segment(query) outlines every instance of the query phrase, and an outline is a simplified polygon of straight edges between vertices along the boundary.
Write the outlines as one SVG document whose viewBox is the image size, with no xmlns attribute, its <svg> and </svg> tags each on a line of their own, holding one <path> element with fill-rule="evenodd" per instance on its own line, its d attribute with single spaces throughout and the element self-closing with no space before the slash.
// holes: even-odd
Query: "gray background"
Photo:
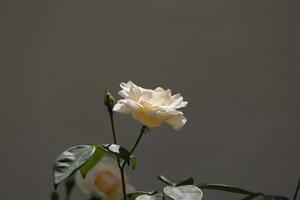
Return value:
<svg viewBox="0 0 300 200">
<path fill-rule="evenodd" d="M 160 189 L 162 185 L 154 178 L 158 174 L 164 174 L 177 180 L 192 176 L 199 182 L 214 182 L 238 185 L 254 190 L 291 196 L 300 173 L 299 155 L 300 151 L 299 60 L 299 1 L 278 0 L 239 0 L 184 0 L 180 1 L 170 0 L 53 0 L 49 1 L 33 0 L 0 0 L 0 107 L 1 133 L 0 200 L 47 199 L 52 188 L 51 165 L 56 156 L 68 147 L 80 144 L 88 144 L 100 140 L 104 142 L 111 142 L 110 127 L 102 96 L 106 87 L 116 96 L 121 81 L 131 80 L 144 87 L 151 88 L 162 86 L 181 93 L 190 103 L 184 111 L 189 121 L 181 132 L 177 132 L 166 126 L 154 129 L 143 140 L 137 151 L 138 163 L 136 171 L 128 170 L 132 183 L 140 190 Z M 128 116 L 118 115 L 116 121 L 121 143 L 128 148 L 138 133 L 140 125 Z M 237 199 L 242 197 L 237 195 L 206 193 L 205 199 Z M 77 189 L 74 194 L 74 200 L 85 199 Z"/>
</svg>

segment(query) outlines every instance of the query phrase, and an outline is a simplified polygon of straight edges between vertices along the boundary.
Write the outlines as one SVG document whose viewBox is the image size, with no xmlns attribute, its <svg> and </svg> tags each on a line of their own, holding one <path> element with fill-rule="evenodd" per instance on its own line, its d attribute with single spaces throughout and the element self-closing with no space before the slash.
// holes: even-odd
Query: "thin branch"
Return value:
<svg viewBox="0 0 300 200">
<path fill-rule="evenodd" d="M 299 179 L 295 192 L 293 199 L 294 200 L 298 199 L 297 198 L 298 192 L 300 188 L 300 179 Z"/>
<path fill-rule="evenodd" d="M 125 176 L 124 173 L 124 165 L 122 165 L 120 160 L 121 159 L 117 158 L 117 161 L 121 176 L 122 184 L 123 199 L 126 200 L 127 195 L 126 192 Z M 113 112 L 111 112 L 108 110 L 110 117 L 111 126 L 113 135 L 114 144 L 117 144 L 117 140 L 116 133 L 115 129 L 113 116 Z"/>
<path fill-rule="evenodd" d="M 111 125 L 113 136 L 114 145 L 115 144 L 117 144 L 116 132 L 115 129 L 113 117 L 113 112 L 109 112 L 110 119 Z"/>
<path fill-rule="evenodd" d="M 139 143 L 147 127 L 148 126 L 143 125 L 141 129 L 140 133 L 135 143 L 130 152 L 130 155 L 132 155 Z"/>
</svg>

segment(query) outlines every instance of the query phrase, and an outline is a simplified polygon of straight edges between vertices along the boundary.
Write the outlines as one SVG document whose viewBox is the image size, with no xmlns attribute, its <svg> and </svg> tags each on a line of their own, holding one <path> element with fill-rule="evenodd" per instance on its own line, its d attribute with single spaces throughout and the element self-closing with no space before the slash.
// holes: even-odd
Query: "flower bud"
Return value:
<svg viewBox="0 0 300 200">
<path fill-rule="evenodd" d="M 107 108 L 108 108 L 109 112 L 112 112 L 113 108 L 115 104 L 115 100 L 111 93 L 107 91 L 106 90 L 104 97 L 104 103 Z"/>
</svg>

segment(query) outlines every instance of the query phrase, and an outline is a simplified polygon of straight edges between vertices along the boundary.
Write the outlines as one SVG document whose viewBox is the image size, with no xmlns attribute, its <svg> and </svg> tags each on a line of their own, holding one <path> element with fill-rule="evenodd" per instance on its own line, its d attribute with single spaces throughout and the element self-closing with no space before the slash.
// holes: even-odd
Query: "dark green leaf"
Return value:
<svg viewBox="0 0 300 200">
<path fill-rule="evenodd" d="M 94 146 L 86 145 L 80 145 L 71 148 L 65 151 L 57 157 L 54 163 L 53 167 L 54 187 L 56 188 L 59 183 L 60 183 L 70 176 L 84 164 L 85 164 L 94 152 L 95 151 L 95 147 Z"/>
<path fill-rule="evenodd" d="M 170 186 L 176 186 L 176 183 L 172 181 L 168 178 L 167 177 L 162 175 L 158 175 L 157 178 L 163 182 Z"/>
<path fill-rule="evenodd" d="M 203 190 L 207 189 L 218 190 L 226 192 L 236 193 L 240 194 L 253 195 L 254 193 L 250 191 L 246 190 L 245 189 L 233 186 L 220 184 L 202 184 L 198 186 L 199 188 Z"/>
<path fill-rule="evenodd" d="M 176 186 L 178 187 L 170 186 L 166 186 L 163 190 L 165 194 L 169 197 L 174 200 L 201 200 L 203 195 L 202 191 L 197 186 L 191 185 L 186 185 L 182 186 Z"/>
<path fill-rule="evenodd" d="M 193 178 L 189 178 L 176 184 L 176 186 L 191 185 L 195 184 L 194 183 L 194 179 Z"/>
<path fill-rule="evenodd" d="M 136 157 L 132 155 L 130 157 L 130 165 L 132 169 L 135 169 L 136 167 Z"/>
<path fill-rule="evenodd" d="M 57 192 L 52 192 L 51 195 L 50 199 L 51 197 L 51 200 L 59 200 L 59 196 Z"/>
<path fill-rule="evenodd" d="M 110 154 L 117 157 L 123 159 L 129 166 L 130 158 L 130 154 L 128 150 L 124 148 L 119 145 L 115 144 L 103 144 L 102 147 Z"/>
<path fill-rule="evenodd" d="M 101 161 L 106 154 L 106 152 L 98 145 L 93 145 L 95 146 L 95 150 L 93 154 L 89 159 L 80 169 L 80 171 L 83 177 L 85 177 L 88 172 L 89 171 L 100 161 Z"/>
</svg>

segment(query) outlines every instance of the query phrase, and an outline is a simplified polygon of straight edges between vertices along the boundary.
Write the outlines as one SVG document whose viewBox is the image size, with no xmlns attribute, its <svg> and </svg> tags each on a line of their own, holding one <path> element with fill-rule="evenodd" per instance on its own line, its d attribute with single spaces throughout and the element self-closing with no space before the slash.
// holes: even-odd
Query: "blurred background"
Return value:
<svg viewBox="0 0 300 200">
<path fill-rule="evenodd" d="M 190 104 L 184 110 L 188 122 L 180 133 L 167 126 L 153 129 L 144 138 L 136 153 L 138 160 L 136 171 L 126 170 L 138 190 L 160 189 L 163 185 L 156 179 L 156 175 L 163 174 L 175 180 L 179 180 L 193 176 L 197 183 L 208 182 L 237 185 L 255 191 L 292 196 L 300 173 L 300 110 L 299 77 L 300 73 L 299 38 L 300 31 L 299 22 L 299 1 L 265 0 L 182 0 L 127 0 L 121 1 L 109 0 L 43 0 L 0 0 L 0 121 L 0 146 L 1 158 L 0 199 L 49 199 L 49 193 L 53 190 L 51 170 L 54 158 L 66 148 L 79 144 L 89 144 L 100 140 L 104 143 L 112 141 L 108 115 L 103 104 L 103 95 L 106 87 L 117 97 L 120 82 L 130 80 L 146 88 L 164 87 L 171 88 L 174 93 L 181 93 Z M 123 146 L 130 147 L 138 134 L 140 124 L 128 116 L 117 115 L 116 120 L 118 135 Z M 239 199 L 243 196 L 209 192 L 205 194 L 205 200 L 222 199 Z M 71 199 L 78 200 L 87 199 L 77 188 Z"/>
</svg>

